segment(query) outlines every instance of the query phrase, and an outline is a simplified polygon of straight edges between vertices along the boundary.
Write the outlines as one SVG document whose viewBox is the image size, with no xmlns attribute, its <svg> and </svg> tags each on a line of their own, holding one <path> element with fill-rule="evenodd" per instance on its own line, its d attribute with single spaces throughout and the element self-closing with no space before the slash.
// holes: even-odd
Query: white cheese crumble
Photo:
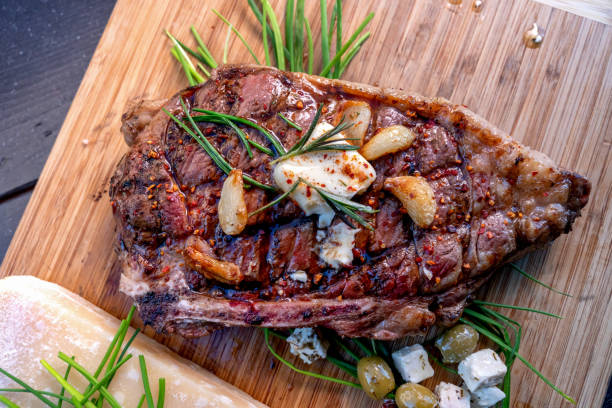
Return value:
<svg viewBox="0 0 612 408">
<path fill-rule="evenodd" d="M 290 352 L 295 355 L 299 356 L 305 363 L 310 364 L 317 360 L 326 358 L 326 354 L 328 345 L 326 344 L 320 339 L 312 328 L 296 328 L 293 332 L 287 339 L 287 341 L 290 345 Z"/>
<path fill-rule="evenodd" d="M 290 278 L 296 281 L 302 282 L 305 283 L 308 281 L 308 277 L 305 271 L 299 270 L 289 275 Z"/>
<path fill-rule="evenodd" d="M 488 408 L 493 406 L 504 399 L 506 396 L 502 390 L 497 387 L 493 386 L 494 387 L 487 387 L 481 388 L 471 393 L 471 408 Z"/>
<path fill-rule="evenodd" d="M 480 388 L 489 387 L 499 384 L 503 379 L 506 373 L 507 369 L 506 365 L 502 362 L 501 358 L 491 349 L 482 349 L 470 355 L 460 362 L 458 368 L 458 372 L 464 381 L 468 389 L 473 392 Z"/>
<path fill-rule="evenodd" d="M 470 393 L 464 389 L 452 384 L 444 382 L 440 382 L 435 388 L 435 392 L 438 396 L 439 400 L 439 408 L 470 408 Z"/>
<path fill-rule="evenodd" d="M 418 383 L 434 375 L 434 371 L 429 362 L 427 353 L 423 347 L 419 344 L 405 347 L 392 353 L 392 358 L 396 368 L 406 382 Z"/>
<path fill-rule="evenodd" d="M 301 178 L 326 191 L 350 199 L 355 195 L 365 191 L 376 178 L 376 172 L 369 162 L 360 154 L 356 151 L 327 151 L 306 153 L 279 162 L 274 169 L 273 176 L 275 183 L 285 192 L 289 191 L 297 181 Z M 317 192 L 301 183 L 291 195 L 306 215 L 319 214 L 318 224 L 320 228 L 329 227 L 334 217 L 334 211 L 320 196 Z M 311 137 L 310 141 L 315 140 L 334 127 L 329 124 L 321 121 L 315 128 Z M 333 138 L 345 138 L 345 134 L 341 132 Z M 344 144 L 349 144 L 343 141 L 335 143 Z"/>
<path fill-rule="evenodd" d="M 355 236 L 359 230 L 358 228 L 353 229 L 341 221 L 328 229 L 328 235 L 324 240 L 320 246 L 319 253 L 320 258 L 333 268 L 336 269 L 344 265 L 350 265 L 353 260 L 353 254 L 352 250 L 355 242 Z"/>
</svg>

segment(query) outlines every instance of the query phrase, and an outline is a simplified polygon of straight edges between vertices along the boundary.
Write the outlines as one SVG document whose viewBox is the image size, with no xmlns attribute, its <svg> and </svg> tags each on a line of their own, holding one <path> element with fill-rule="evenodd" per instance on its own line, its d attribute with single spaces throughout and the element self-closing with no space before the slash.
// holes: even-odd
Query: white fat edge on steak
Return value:
<svg viewBox="0 0 612 408">
<path fill-rule="evenodd" d="M 326 151 L 324 152 L 311 152 L 292 157 L 277 164 L 273 172 L 273 177 L 276 184 L 285 192 L 289 191 L 300 178 L 326 191 L 348 199 L 367 190 L 376 178 L 376 172 L 370 163 L 357 151 Z M 352 249 L 354 245 L 354 238 L 359 229 L 354 229 L 341 222 L 329 228 L 334 218 L 335 212 L 315 190 L 301 183 L 291 195 L 306 215 L 318 214 L 318 228 L 327 228 L 327 236 L 320 229 L 316 236 L 321 243 L 319 247 L 319 255 L 324 261 L 335 269 L 351 263 L 353 259 Z M 330 123 L 322 122 L 315 127 L 310 140 L 315 140 L 334 128 Z M 333 138 L 346 138 L 345 134 L 341 132 Z M 336 143 L 349 144 L 343 140 Z"/>
</svg>

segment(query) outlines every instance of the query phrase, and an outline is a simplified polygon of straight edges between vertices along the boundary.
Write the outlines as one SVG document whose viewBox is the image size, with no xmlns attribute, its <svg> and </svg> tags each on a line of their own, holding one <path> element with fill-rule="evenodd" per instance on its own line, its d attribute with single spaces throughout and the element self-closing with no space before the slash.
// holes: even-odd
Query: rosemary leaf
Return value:
<svg viewBox="0 0 612 408">
<path fill-rule="evenodd" d="M 313 372 L 305 370 L 300 369 L 296 367 L 292 364 L 283 358 L 274 350 L 270 344 L 269 339 L 269 328 L 263 328 L 264 332 L 264 337 L 265 343 L 268 349 L 272 354 L 276 358 L 282 363 L 292 370 L 304 375 L 310 376 L 316 378 L 325 380 L 360 389 L 362 388 L 360 384 L 355 383 L 332 377 L 327 376 Z"/>
<path fill-rule="evenodd" d="M 298 131 L 302 131 L 302 128 L 294 122 L 289 119 L 279 112 L 278 115 L 281 119 L 285 121 L 288 125 L 298 130 Z"/>
<path fill-rule="evenodd" d="M 238 135 L 238 136 L 246 150 L 249 157 L 250 158 L 254 157 L 253 156 L 247 137 L 243 131 L 231 121 L 230 120 L 226 118 L 222 118 L 223 121 L 235 131 Z"/>
<path fill-rule="evenodd" d="M 275 205 L 280 202 L 286 198 L 295 191 L 299 184 L 300 184 L 298 180 L 291 188 L 291 189 L 281 195 L 269 203 L 248 214 L 248 217 L 255 215 Z"/>
<path fill-rule="evenodd" d="M 242 123 L 259 131 L 268 139 L 275 149 L 279 155 L 286 153 L 285 149 L 279 139 L 264 128 L 254 122 L 244 118 L 208 110 L 196 108 L 192 109 L 196 112 L 205 113 L 209 115 L 213 115 L 226 118 L 234 122 Z M 196 122 L 201 118 L 197 116 L 192 117 Z"/>
<path fill-rule="evenodd" d="M 513 263 L 510 263 L 511 268 L 518 272 L 525 277 L 550 290 L 561 295 L 569 297 L 573 297 L 572 295 L 561 291 L 550 286 L 540 281 L 533 276 L 524 271 L 524 270 L 517 265 Z"/>
<path fill-rule="evenodd" d="M 234 32 L 245 46 L 257 64 L 260 64 L 260 62 L 249 45 L 245 39 L 237 29 L 223 16 L 217 11 L 214 9 L 212 9 L 213 13 L 215 13 L 227 26 L 228 24 L 229 29 Z"/>
</svg>

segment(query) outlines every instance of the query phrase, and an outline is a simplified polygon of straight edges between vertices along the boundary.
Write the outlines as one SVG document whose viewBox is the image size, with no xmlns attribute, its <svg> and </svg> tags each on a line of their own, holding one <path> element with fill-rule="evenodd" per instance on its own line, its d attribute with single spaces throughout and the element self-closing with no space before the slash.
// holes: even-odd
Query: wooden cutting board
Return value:
<svg viewBox="0 0 612 408">
<path fill-rule="evenodd" d="M 562 321 L 523 312 L 509 313 L 525 327 L 521 353 L 555 383 L 577 399 L 580 407 L 600 407 L 612 367 L 612 279 L 611 266 L 612 210 L 612 174 L 610 148 L 612 141 L 612 27 L 525 0 L 505 1 L 485 0 L 482 12 L 476 14 L 469 3 L 455 7 L 438 0 L 402 0 L 373 2 L 345 0 L 343 26 L 351 32 L 370 11 L 377 13 L 370 25 L 372 37 L 345 74 L 345 79 L 411 90 L 427 95 L 439 95 L 468 106 L 526 144 L 544 152 L 564 166 L 587 176 L 593 182 L 592 198 L 571 234 L 560 238 L 549 248 L 533 253 L 522 262 L 527 270 L 547 282 L 575 296 L 563 298 L 504 269 L 481 295 L 488 300 L 544 309 L 566 316 Z M 194 24 L 220 60 L 227 30 L 211 12 L 214 7 L 236 24 L 259 56 L 263 56 L 258 30 L 246 2 L 208 1 L 147 1 L 119 0 L 113 12 L 1 268 L 0 275 L 31 274 L 62 284 L 117 316 L 124 316 L 131 301 L 117 290 L 119 275 L 114 251 L 115 229 L 107 193 L 108 180 L 126 147 L 119 130 L 124 105 L 131 97 L 167 98 L 187 83 L 169 52 L 169 43 L 161 32 L 165 27 L 190 44 L 189 25 Z M 259 329 L 221 330 L 208 337 L 192 341 L 145 332 L 272 407 L 305 406 L 381 406 L 356 390 L 302 376 L 277 363 L 265 349 Z M 554 407 L 569 406 L 518 361 L 513 368 L 513 407 Z M 522 33 L 535 22 L 544 30 L 544 42 L 540 49 L 527 49 L 522 42 Z M 230 62 L 252 62 L 243 46 L 232 35 Z M 342 375 L 329 364 L 317 363 L 311 369 L 330 375 Z M 318 2 L 308 1 L 306 14 L 313 20 L 318 19 Z M 441 373 L 425 384 L 433 388 L 441 378 Z M 286 356 L 285 346 L 275 343 Z"/>
</svg>

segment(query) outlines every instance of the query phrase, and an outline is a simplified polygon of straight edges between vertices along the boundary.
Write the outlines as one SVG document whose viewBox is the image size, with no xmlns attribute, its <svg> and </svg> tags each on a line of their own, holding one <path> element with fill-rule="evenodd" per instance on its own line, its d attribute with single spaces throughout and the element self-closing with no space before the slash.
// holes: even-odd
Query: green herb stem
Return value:
<svg viewBox="0 0 612 408">
<path fill-rule="evenodd" d="M 510 263 L 511 268 L 518 272 L 525 277 L 550 290 L 561 295 L 569 297 L 573 297 L 571 294 L 563 292 L 557 289 L 553 288 L 553 287 L 542 282 L 526 272 L 521 268 L 517 265 L 513 263 Z"/>
<path fill-rule="evenodd" d="M 0 395 L 0 402 L 4 404 L 9 408 L 21 408 L 16 404 L 14 403 L 3 395 Z"/>
<path fill-rule="evenodd" d="M 325 68 L 329 63 L 330 54 L 329 47 L 328 25 L 327 16 L 327 0 L 320 0 L 320 6 L 321 28 L 321 50 L 322 64 Z M 321 76 L 325 76 L 322 73 Z"/>
<path fill-rule="evenodd" d="M 488 302 L 486 301 L 474 300 L 473 303 L 478 305 L 489 306 L 504 308 L 518 310 L 531 312 L 540 314 L 552 317 L 559 319 L 563 319 L 563 317 L 559 315 L 544 311 L 527 307 L 518 306 L 503 304 Z"/>
<path fill-rule="evenodd" d="M 289 119 L 279 112 L 277 115 L 290 126 L 298 130 L 298 131 L 302 131 L 302 128 L 294 122 Z"/>
<path fill-rule="evenodd" d="M 11 374 L 4 369 L 0 368 L 0 373 L 1 373 L 25 389 L 25 390 L 33 395 L 48 406 L 51 407 L 56 407 L 56 404 L 51 401 L 47 398 L 39 391 L 35 389 L 20 379 Z"/>
<path fill-rule="evenodd" d="M 367 24 L 370 22 L 374 15 L 373 13 L 370 13 L 351 36 L 347 42 L 341 47 L 341 49 L 336 51 L 336 54 L 332 60 L 328 62 L 323 64 L 324 67 L 320 74 L 322 76 L 327 76 L 330 72 L 331 68 L 339 61 L 347 50 L 353 43 L 361 33 Z M 324 0 L 320 0 L 323 2 Z"/>
<path fill-rule="evenodd" d="M 143 355 L 139 355 L 139 362 L 141 373 L 143 383 L 144 393 L 146 397 L 148 408 L 155 408 L 151 391 L 150 386 L 146 365 L 145 358 Z"/>
<path fill-rule="evenodd" d="M 63 376 L 58 373 L 49 363 L 44 360 L 39 361 L 47 371 L 69 392 L 74 399 L 82 400 L 84 396 L 80 392 L 65 380 L 64 380 Z M 88 408 L 95 408 L 95 406 L 92 402 L 88 401 L 83 404 Z M 49 406 L 55 406 L 54 404 Z"/>
<path fill-rule="evenodd" d="M 276 57 L 277 61 L 277 67 L 281 70 L 285 70 L 285 60 L 284 49 L 280 30 L 277 19 L 271 6 L 268 0 L 262 0 L 262 6 L 270 21 L 270 26 L 272 30 Z"/>
<path fill-rule="evenodd" d="M 266 345 L 268 349 L 273 355 L 276 358 L 282 363 L 291 369 L 301 374 L 328 381 L 337 383 L 355 388 L 361 389 L 362 388 L 360 384 L 355 383 L 332 377 L 330 377 L 320 374 L 305 370 L 300 369 L 296 367 L 292 364 L 280 356 L 272 347 L 269 342 L 269 329 L 264 327 L 264 337 Z"/>
<path fill-rule="evenodd" d="M 204 58 L 206 63 L 212 68 L 216 68 L 218 65 L 214 58 L 205 44 L 202 40 L 199 34 L 193 25 L 190 28 L 190 29 L 199 46 L 198 50 Z"/>
<path fill-rule="evenodd" d="M 272 207 L 280 202 L 289 196 L 295 191 L 299 184 L 298 180 L 287 192 L 285 192 L 269 203 L 248 214 L 248 217 L 250 217 L 268 209 Z"/>
<path fill-rule="evenodd" d="M 468 324 L 480 333 L 484 335 L 503 349 L 510 352 L 514 353 L 514 350 L 500 338 L 486 329 L 480 326 L 473 323 L 473 322 L 462 317 L 463 318 L 458 319 L 463 323 Z M 532 371 L 541 379 L 554 390 L 558 393 L 564 398 L 571 403 L 576 404 L 576 401 L 571 397 L 565 393 L 550 381 L 527 360 L 523 357 L 520 354 L 516 353 L 516 357 L 520 360 Z"/>
<path fill-rule="evenodd" d="M 257 64 L 260 64 L 260 62 L 249 45 L 245 39 L 237 29 L 222 15 L 217 11 L 214 9 L 212 9 L 213 13 L 215 13 L 227 26 L 228 24 L 229 29 L 235 33 L 243 44 L 244 44 L 248 51 L 254 59 Z"/>
</svg>

